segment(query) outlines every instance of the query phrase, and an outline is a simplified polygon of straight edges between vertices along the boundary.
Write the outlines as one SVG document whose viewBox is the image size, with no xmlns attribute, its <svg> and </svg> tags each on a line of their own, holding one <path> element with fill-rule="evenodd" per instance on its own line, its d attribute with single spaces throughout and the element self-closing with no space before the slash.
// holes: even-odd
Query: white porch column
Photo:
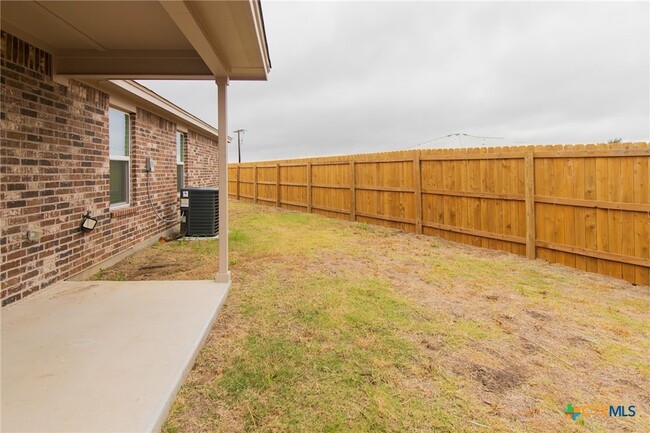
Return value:
<svg viewBox="0 0 650 433">
<path fill-rule="evenodd" d="M 219 209 L 219 255 L 218 268 L 215 281 L 225 283 L 230 282 L 230 273 L 228 267 L 229 262 L 228 257 L 228 170 L 227 147 L 228 134 L 227 111 L 227 90 L 229 83 L 228 77 L 216 77 L 217 86 L 218 112 L 218 157 Z"/>
</svg>

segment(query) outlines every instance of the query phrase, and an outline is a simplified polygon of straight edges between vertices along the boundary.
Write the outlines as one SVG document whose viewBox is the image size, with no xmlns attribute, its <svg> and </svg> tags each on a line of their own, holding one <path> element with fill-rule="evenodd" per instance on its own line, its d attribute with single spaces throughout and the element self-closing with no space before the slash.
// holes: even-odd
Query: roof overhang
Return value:
<svg viewBox="0 0 650 433">
<path fill-rule="evenodd" d="M 219 77 L 235 80 L 266 80 L 271 67 L 261 7 L 259 0 L 225 1 L 130 1 L 126 2 L 106 1 L 20 1 L 2 0 L 0 4 L 2 29 L 50 52 L 54 60 L 54 75 L 98 79 L 212 79 Z"/>
<path fill-rule="evenodd" d="M 135 112 L 136 107 L 140 107 L 187 128 L 192 129 L 214 140 L 218 140 L 218 133 L 217 129 L 190 113 L 181 108 L 144 86 L 132 80 L 114 80 L 106 81 L 102 80 L 93 82 L 93 86 L 110 94 L 112 99 L 112 104 L 129 111 Z M 229 142 L 232 138 L 228 137 Z"/>
</svg>

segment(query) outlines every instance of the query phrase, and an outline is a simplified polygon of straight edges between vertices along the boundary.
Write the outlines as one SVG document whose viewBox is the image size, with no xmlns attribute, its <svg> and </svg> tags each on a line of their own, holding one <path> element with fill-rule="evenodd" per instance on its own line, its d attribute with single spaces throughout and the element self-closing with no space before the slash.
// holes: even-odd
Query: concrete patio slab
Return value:
<svg viewBox="0 0 650 433">
<path fill-rule="evenodd" d="M 1 395 L 1 432 L 149 432 L 159 430 L 171 403 L 205 340 L 229 289 L 229 285 L 208 281 L 147 281 L 127 282 L 67 281 L 2 310 Z"/>
</svg>

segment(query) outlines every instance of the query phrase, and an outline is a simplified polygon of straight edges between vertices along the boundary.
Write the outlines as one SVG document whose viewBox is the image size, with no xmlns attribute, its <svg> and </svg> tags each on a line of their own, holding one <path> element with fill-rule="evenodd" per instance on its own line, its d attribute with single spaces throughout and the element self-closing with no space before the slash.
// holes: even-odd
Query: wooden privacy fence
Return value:
<svg viewBox="0 0 650 433">
<path fill-rule="evenodd" d="M 498 148 L 423 150 L 236 164 L 229 165 L 229 195 L 237 199 L 422 233 L 486 248 L 497 249 L 625 279 L 636 284 L 650 285 L 650 149 L 647 142 L 602 145 L 502 147 Z"/>
</svg>

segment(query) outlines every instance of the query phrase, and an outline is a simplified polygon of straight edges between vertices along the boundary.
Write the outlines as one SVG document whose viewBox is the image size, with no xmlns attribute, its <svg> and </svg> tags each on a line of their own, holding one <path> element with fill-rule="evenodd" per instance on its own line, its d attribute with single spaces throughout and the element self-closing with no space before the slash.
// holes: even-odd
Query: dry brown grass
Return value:
<svg viewBox="0 0 650 433">
<path fill-rule="evenodd" d="M 233 288 L 208 341 L 180 393 L 164 430 L 169 431 L 538 431 L 650 431 L 650 288 L 508 254 L 371 226 L 343 222 L 250 205 L 233 204 L 231 219 Z M 102 273 L 101 278 L 133 279 L 138 278 L 211 278 L 215 267 L 215 242 L 169 242 L 149 249 Z M 575 424 L 562 413 L 567 404 L 636 405 L 637 414 L 634 418 L 584 417 Z"/>
</svg>

